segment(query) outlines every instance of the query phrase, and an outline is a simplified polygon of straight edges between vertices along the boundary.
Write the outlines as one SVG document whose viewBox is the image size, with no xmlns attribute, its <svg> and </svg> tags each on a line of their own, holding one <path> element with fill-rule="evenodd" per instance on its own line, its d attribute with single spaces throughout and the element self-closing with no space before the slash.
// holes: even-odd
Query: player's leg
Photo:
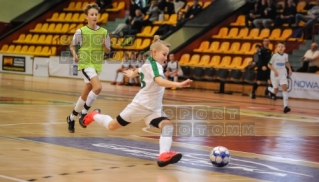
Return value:
<svg viewBox="0 0 319 182">
<path fill-rule="evenodd" d="M 86 68 L 82 71 L 83 73 L 87 78 L 92 86 L 92 88 L 90 92 L 89 92 L 83 109 L 80 114 L 79 118 L 79 122 L 82 127 L 85 128 L 85 126 L 81 125 L 83 119 L 94 102 L 97 98 L 102 89 L 102 86 L 95 69 L 88 67 L 90 68 Z"/>
<path fill-rule="evenodd" d="M 114 80 L 111 84 L 112 85 L 116 85 L 118 76 L 118 73 L 122 72 L 122 68 L 118 68 L 116 71 L 115 75 L 115 79 Z"/>
<path fill-rule="evenodd" d="M 176 163 L 182 158 L 182 154 L 174 151 L 171 151 L 172 140 L 173 130 L 174 130 L 173 123 L 164 115 L 161 116 L 161 114 L 154 113 L 146 118 L 145 121 L 147 125 L 150 125 L 155 127 L 161 129 L 161 135 L 159 141 L 159 153 L 158 160 L 157 162 L 159 167 L 163 167 L 167 165 Z M 154 116 L 158 116 L 154 119 L 150 118 L 154 118 Z"/>
<path fill-rule="evenodd" d="M 278 93 L 279 84 L 279 80 L 275 77 L 271 76 L 271 79 L 272 87 L 268 86 L 268 91 L 270 91 L 273 95 L 274 93 L 274 95 Z"/>
<path fill-rule="evenodd" d="M 75 117 L 80 113 L 84 106 L 86 100 L 89 93 L 92 89 L 92 86 L 87 78 L 84 78 L 85 83 L 86 83 L 81 95 L 78 100 L 72 112 L 67 118 L 68 128 L 69 132 L 74 133 L 75 129 L 74 127 L 75 123 Z"/>
<path fill-rule="evenodd" d="M 288 106 L 288 91 L 287 93 L 288 85 L 288 81 L 286 77 L 282 77 L 280 80 L 280 83 L 282 87 L 283 101 L 284 107 L 284 111 L 282 112 L 287 113 L 291 111 L 291 110 Z"/>
</svg>

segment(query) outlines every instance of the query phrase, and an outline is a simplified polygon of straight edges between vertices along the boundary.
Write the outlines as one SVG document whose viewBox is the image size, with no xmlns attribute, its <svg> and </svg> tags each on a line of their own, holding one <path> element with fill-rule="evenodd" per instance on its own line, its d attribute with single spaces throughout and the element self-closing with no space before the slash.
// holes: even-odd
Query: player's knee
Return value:
<svg viewBox="0 0 319 182">
<path fill-rule="evenodd" d="M 92 89 L 95 94 L 99 94 L 102 90 L 102 86 L 100 85 L 96 85 L 98 86 L 93 87 L 93 89 Z"/>
</svg>

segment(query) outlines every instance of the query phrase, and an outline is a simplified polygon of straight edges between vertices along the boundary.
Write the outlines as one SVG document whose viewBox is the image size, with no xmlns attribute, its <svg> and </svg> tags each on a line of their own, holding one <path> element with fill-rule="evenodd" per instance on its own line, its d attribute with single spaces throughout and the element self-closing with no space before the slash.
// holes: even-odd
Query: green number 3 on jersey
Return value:
<svg viewBox="0 0 319 182">
<path fill-rule="evenodd" d="M 143 88 L 147 85 L 146 84 L 144 80 L 144 74 L 143 73 L 139 73 L 140 78 L 141 82 L 141 88 Z"/>
</svg>

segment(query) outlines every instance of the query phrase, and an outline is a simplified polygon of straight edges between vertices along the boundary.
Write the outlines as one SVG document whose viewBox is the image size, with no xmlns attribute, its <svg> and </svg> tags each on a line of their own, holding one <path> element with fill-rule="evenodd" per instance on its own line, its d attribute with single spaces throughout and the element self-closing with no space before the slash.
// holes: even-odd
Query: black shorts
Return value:
<svg viewBox="0 0 319 182">
<path fill-rule="evenodd" d="M 265 81 L 270 80 L 270 70 L 267 66 L 267 70 L 263 71 L 265 70 L 262 70 L 262 67 L 258 67 L 257 74 L 257 81 Z"/>
</svg>

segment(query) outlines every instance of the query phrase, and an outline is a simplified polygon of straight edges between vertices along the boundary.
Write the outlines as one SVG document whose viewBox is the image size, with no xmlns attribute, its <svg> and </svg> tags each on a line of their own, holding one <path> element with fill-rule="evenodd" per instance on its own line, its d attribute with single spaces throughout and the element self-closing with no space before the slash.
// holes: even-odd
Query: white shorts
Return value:
<svg viewBox="0 0 319 182">
<path fill-rule="evenodd" d="M 273 86 L 273 88 L 278 88 L 280 84 L 281 85 L 285 85 L 284 84 L 288 85 L 288 83 L 287 76 L 285 75 L 280 75 L 277 77 L 276 77 L 272 75 L 271 78 L 271 82 Z"/>
<path fill-rule="evenodd" d="M 91 67 L 87 67 L 89 68 L 82 69 L 82 72 L 84 76 L 84 82 L 86 83 L 90 83 L 90 81 L 93 77 L 98 76 L 98 75 L 95 69 Z"/>
<path fill-rule="evenodd" d="M 157 119 L 163 120 L 165 119 L 169 120 L 163 111 L 161 110 L 157 112 L 152 111 L 145 108 L 141 106 L 137 106 L 133 104 L 129 104 L 119 115 L 124 121 L 124 122 L 131 123 L 139 121 L 144 121 L 147 126 L 151 126 L 151 124 L 150 124 L 152 120 Z M 120 120 L 119 123 L 121 123 Z"/>
</svg>

